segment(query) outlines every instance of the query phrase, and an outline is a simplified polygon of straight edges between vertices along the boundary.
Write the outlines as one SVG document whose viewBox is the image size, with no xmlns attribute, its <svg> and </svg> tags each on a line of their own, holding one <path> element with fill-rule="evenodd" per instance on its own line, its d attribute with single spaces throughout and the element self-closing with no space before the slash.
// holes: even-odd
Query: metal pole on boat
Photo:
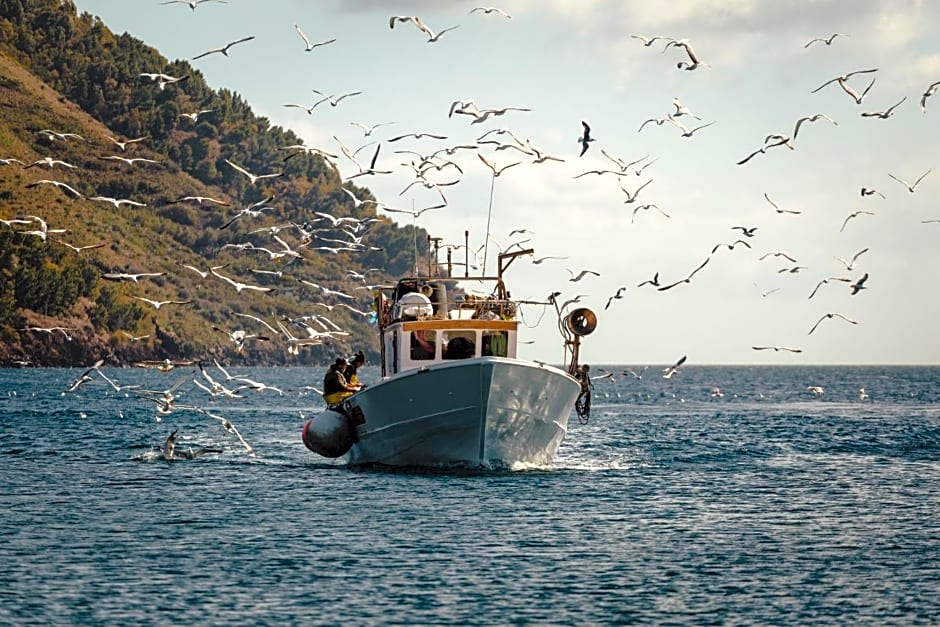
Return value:
<svg viewBox="0 0 940 627">
<path fill-rule="evenodd" d="M 496 177 L 495 172 L 491 178 L 491 186 L 489 200 L 488 216 L 486 229 L 484 249 L 484 257 L 482 275 L 486 277 L 486 266 L 488 251 L 488 245 L 490 237 L 490 228 L 492 212 L 494 190 L 495 186 L 495 179 Z"/>
<path fill-rule="evenodd" d="M 469 230 L 465 230 L 465 247 L 464 245 L 465 253 L 465 278 L 469 277 Z"/>
</svg>

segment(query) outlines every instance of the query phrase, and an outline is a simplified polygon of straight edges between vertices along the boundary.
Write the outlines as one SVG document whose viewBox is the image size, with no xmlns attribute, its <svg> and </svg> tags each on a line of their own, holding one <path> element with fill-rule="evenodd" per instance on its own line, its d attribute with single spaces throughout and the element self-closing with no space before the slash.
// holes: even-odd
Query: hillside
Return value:
<svg viewBox="0 0 940 627">
<path fill-rule="evenodd" d="M 85 365 L 103 357 L 116 364 L 142 360 L 223 358 L 252 365 L 319 363 L 338 353 L 361 347 L 374 355 L 377 345 L 369 321 L 372 293 L 348 271 L 383 267 L 389 274 L 371 273 L 367 279 L 374 284 L 409 269 L 415 232 L 376 217 L 372 203 L 355 208 L 334 169 L 322 157 L 305 154 L 284 160 L 301 139 L 255 115 L 236 93 L 210 90 L 197 71 L 184 62 L 171 63 L 129 35 L 115 36 L 98 19 L 53 0 L 0 2 L 0 160 L 0 229 L 0 364 Z M 308 316 L 303 323 L 327 331 L 331 323 L 350 335 L 326 338 L 327 346 L 311 346 L 289 355 L 283 333 L 276 334 L 260 322 L 236 314 L 252 315 L 276 328 L 279 320 L 300 337 L 308 332 L 288 320 Z M 187 79 L 164 87 L 140 74 L 162 72 Z M 249 340 L 239 352 L 228 335 L 239 330 L 269 338 Z M 105 274 L 161 273 L 137 280 L 108 281 Z M 269 294 L 247 287 L 238 292 L 223 276 L 253 287 L 274 288 Z M 253 181 L 230 164 L 257 174 L 283 174 Z M 316 213 L 355 218 L 343 227 Z M 301 281 L 352 295 L 353 299 L 340 298 Z M 186 196 L 208 197 L 226 203 L 179 201 Z M 185 302 L 154 307 L 141 299 Z M 371 198 L 368 190 L 347 186 L 360 198 Z M 42 179 L 67 184 L 79 195 L 52 183 L 35 184 Z M 24 167 L 44 158 L 65 162 Z M 121 148 L 114 142 L 144 137 Z M 195 121 L 182 113 L 204 111 Z M 59 138 L 43 130 L 80 136 Z M 117 204 L 93 197 L 131 200 Z M 342 301 L 363 313 L 334 305 Z M 147 159 L 127 164 L 122 158 Z M 253 212 L 234 216 L 256 204 Z M 329 321 L 308 318 L 325 314 Z M 100 246 L 79 251 L 69 247 Z M 347 245 L 354 250 L 330 251 Z"/>
</svg>

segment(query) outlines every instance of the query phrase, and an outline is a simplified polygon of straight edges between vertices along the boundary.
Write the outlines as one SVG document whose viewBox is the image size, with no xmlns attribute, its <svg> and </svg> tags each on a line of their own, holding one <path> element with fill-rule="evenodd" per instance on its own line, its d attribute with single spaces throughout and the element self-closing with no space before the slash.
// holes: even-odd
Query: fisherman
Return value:
<svg viewBox="0 0 940 627">
<path fill-rule="evenodd" d="M 323 397 L 326 403 L 331 406 L 339 403 L 344 399 L 359 391 L 359 386 L 352 386 L 347 381 L 344 374 L 348 364 L 347 360 L 343 357 L 338 357 L 330 367 L 324 378 L 323 387 Z"/>
<path fill-rule="evenodd" d="M 347 383 L 351 386 L 360 388 L 365 387 L 358 380 L 357 370 L 365 364 L 366 360 L 365 353 L 360 349 L 351 359 L 345 369 L 344 374 Z"/>
<path fill-rule="evenodd" d="M 590 375 L 590 366 L 584 363 L 574 374 L 574 378 L 579 381 L 581 388 L 579 395 L 576 400 L 575 406 L 579 416 L 584 424 L 590 416 L 591 398 L 593 386 Z"/>
</svg>

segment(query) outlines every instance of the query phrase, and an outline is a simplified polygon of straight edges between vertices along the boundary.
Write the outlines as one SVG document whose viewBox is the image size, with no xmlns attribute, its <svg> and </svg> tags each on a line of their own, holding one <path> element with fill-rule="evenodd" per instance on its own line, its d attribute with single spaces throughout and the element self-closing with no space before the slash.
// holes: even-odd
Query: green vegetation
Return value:
<svg viewBox="0 0 940 627">
<path fill-rule="evenodd" d="M 0 216 L 3 220 L 41 216 L 51 231 L 45 237 L 25 232 L 42 230 L 39 222 L 0 224 L 0 366 L 23 360 L 38 365 L 85 365 L 102 356 L 117 364 L 143 359 L 227 357 L 253 364 L 321 363 L 339 352 L 361 347 L 375 355 L 378 341 L 366 317 L 338 307 L 327 312 L 323 294 L 300 279 L 357 295 L 355 307 L 368 311 L 372 295 L 347 275 L 347 269 L 384 268 L 390 277 L 407 272 L 413 262 L 412 241 L 426 241 L 426 233 L 378 220 L 359 233 L 368 250 L 336 254 L 304 247 L 301 260 L 225 246 L 248 242 L 275 252 L 283 248 L 261 227 L 285 225 L 277 234 L 293 248 L 303 245 L 302 231 L 329 227 L 314 212 L 365 219 L 376 216 L 371 204 L 356 209 L 341 188 L 342 181 L 331 165 L 318 156 L 301 155 L 284 162 L 284 146 L 303 143 L 296 135 L 257 116 L 237 93 L 209 88 L 198 71 L 182 60 L 173 63 L 128 34 L 116 36 L 93 15 L 77 15 L 71 3 L 57 0 L 0 0 L 0 158 L 32 162 L 48 156 L 76 167 L 0 165 Z M 273 324 L 277 318 L 324 314 L 351 335 L 334 339 L 331 346 L 306 348 L 296 356 L 288 355 L 283 340 L 249 319 L 232 316 L 233 312 L 252 314 Z M 206 271 L 212 266 L 225 266 L 217 271 L 245 283 L 276 288 L 271 294 L 236 289 L 213 275 L 204 278 L 182 264 Z M 272 337 L 268 342 L 249 342 L 243 354 L 238 354 L 223 332 L 240 328 Z M 225 230 L 219 229 L 242 208 L 273 196 L 262 217 L 242 218 Z M 106 272 L 165 273 L 136 282 L 107 282 L 100 277 Z M 285 172 L 283 176 L 254 183 L 224 162 L 228 159 L 255 173 Z M 140 74 L 160 72 L 189 79 L 163 88 Z M 231 206 L 170 202 L 188 194 L 226 200 Z M 52 185 L 27 186 L 43 178 L 68 184 L 87 198 L 78 198 Z M 131 199 L 147 206 L 115 205 L 87 199 L 94 196 Z M 134 297 L 192 302 L 156 309 Z M 43 129 L 79 134 L 82 139 L 49 139 Z M 160 162 L 127 164 L 107 156 L 146 158 Z M 195 124 L 180 114 L 210 108 Z M 148 138 L 120 149 L 111 139 Z M 65 326 L 67 335 L 26 329 Z M 336 229 L 315 236 L 350 239 Z M 77 252 L 65 245 L 104 246 Z M 359 198 L 372 198 L 367 189 L 352 188 Z M 150 335 L 135 342 L 127 336 Z"/>
</svg>

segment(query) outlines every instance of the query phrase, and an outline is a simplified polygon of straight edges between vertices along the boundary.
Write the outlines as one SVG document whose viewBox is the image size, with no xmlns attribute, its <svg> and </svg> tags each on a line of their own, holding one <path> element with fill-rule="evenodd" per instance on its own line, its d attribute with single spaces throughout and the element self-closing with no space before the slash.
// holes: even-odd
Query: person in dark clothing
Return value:
<svg viewBox="0 0 940 627">
<path fill-rule="evenodd" d="M 357 370 L 365 364 L 366 359 L 363 351 L 359 350 L 345 368 L 344 376 L 348 384 L 352 386 L 361 388 L 362 386 L 358 379 Z"/>
<path fill-rule="evenodd" d="M 350 385 L 346 379 L 344 373 L 348 364 L 345 358 L 339 357 L 330 367 L 324 378 L 322 395 L 327 404 L 332 405 L 336 404 L 359 390 L 359 387 Z"/>
</svg>

